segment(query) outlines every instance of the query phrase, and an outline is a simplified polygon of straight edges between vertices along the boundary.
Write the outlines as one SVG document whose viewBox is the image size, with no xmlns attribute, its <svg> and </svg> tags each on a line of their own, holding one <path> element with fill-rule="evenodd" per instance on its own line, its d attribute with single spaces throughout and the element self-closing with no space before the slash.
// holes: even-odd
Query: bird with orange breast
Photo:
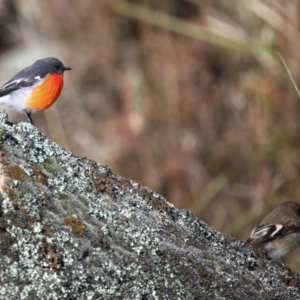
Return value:
<svg viewBox="0 0 300 300">
<path fill-rule="evenodd" d="M 54 57 L 50 57 L 38 60 L 33 64 L 20 71 L 5 84 L 0 89 L 0 103 L 8 107 L 23 113 L 26 115 L 30 123 L 34 125 L 31 115 L 36 112 L 45 110 L 55 103 L 59 96 L 63 87 L 64 80 L 63 78 L 64 72 L 72 68 L 65 67 L 61 61 Z"/>
</svg>

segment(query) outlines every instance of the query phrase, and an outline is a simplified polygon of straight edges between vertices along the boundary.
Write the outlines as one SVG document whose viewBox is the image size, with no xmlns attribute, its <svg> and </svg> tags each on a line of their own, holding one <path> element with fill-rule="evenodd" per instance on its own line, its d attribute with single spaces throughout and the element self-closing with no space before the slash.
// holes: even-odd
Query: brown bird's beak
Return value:
<svg viewBox="0 0 300 300">
<path fill-rule="evenodd" d="M 65 68 L 64 66 L 64 71 L 71 70 L 73 69 L 66 67 Z"/>
</svg>

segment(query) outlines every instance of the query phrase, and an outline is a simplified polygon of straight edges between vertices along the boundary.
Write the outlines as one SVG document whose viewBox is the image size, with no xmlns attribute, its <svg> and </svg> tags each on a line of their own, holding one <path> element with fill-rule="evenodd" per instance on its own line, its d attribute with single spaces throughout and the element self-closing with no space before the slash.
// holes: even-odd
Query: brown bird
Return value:
<svg viewBox="0 0 300 300">
<path fill-rule="evenodd" d="M 285 256 L 300 246 L 300 204 L 293 201 L 288 201 L 281 204 L 269 213 L 251 233 L 250 237 L 246 242 L 266 250 L 268 256 L 275 258 Z"/>
</svg>

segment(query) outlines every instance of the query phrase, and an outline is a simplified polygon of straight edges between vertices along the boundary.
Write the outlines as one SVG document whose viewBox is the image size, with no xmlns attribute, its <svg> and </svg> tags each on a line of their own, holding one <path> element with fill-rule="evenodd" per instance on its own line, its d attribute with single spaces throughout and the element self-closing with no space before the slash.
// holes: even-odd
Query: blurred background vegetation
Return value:
<svg viewBox="0 0 300 300">
<path fill-rule="evenodd" d="M 73 70 L 65 74 L 65 87 L 59 100 L 51 109 L 33 116 L 37 127 L 50 138 L 77 155 L 83 155 L 110 166 L 114 172 L 147 186 L 163 195 L 177 207 L 188 209 L 217 230 L 246 241 L 252 229 L 266 213 L 281 202 L 289 200 L 300 201 L 300 101 L 276 52 L 280 51 L 298 84 L 300 74 L 299 1 L 279 0 L 259 1 L 155 0 L 129 1 L 103 0 L 99 1 L 67 0 L 0 0 L 0 80 L 3 85 L 15 72 L 43 57 L 56 56 Z M 293 270 L 300 270 L 300 259 L 297 251 L 285 260 Z M 9 111 L 11 121 L 26 120 L 25 116 Z"/>
</svg>

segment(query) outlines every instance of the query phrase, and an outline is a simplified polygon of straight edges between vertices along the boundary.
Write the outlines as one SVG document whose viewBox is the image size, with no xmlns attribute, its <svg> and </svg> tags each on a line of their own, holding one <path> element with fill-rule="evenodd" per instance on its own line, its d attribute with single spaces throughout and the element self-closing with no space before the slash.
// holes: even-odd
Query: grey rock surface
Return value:
<svg viewBox="0 0 300 300">
<path fill-rule="evenodd" d="M 164 299 L 300 299 L 300 276 L 281 264 L 247 247 L 241 242 L 214 230 L 187 211 L 177 209 L 156 193 L 132 181 L 113 174 L 109 168 L 83 157 L 76 157 L 49 140 L 36 128 L 27 123 L 12 124 L 8 122 L 6 113 L 0 109 L 0 190 L 1 194 L 0 227 L 0 299 Z"/>
</svg>

